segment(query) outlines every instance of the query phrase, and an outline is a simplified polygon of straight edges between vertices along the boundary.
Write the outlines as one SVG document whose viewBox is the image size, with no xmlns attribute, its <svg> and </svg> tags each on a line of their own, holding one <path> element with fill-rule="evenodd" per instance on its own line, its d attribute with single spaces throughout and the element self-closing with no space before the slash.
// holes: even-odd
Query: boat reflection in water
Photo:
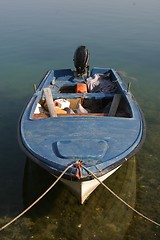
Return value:
<svg viewBox="0 0 160 240">
<path fill-rule="evenodd" d="M 84 205 L 80 205 L 77 200 L 65 187 L 61 182 L 58 182 L 52 190 L 35 206 L 28 213 L 30 221 L 26 223 L 30 226 L 28 229 L 28 236 L 38 237 L 48 239 L 75 239 L 79 240 L 102 239 L 124 239 L 127 230 L 131 223 L 133 215 L 133 212 L 106 190 L 103 186 L 99 186 L 94 193 L 89 198 Z M 114 174 L 107 179 L 104 183 L 114 191 L 119 196 L 129 204 L 134 207 L 136 198 L 136 159 L 133 157 L 128 161 Z M 44 170 L 27 158 L 24 173 L 23 199 L 25 208 L 31 204 L 35 200 L 56 180 Z"/>
</svg>

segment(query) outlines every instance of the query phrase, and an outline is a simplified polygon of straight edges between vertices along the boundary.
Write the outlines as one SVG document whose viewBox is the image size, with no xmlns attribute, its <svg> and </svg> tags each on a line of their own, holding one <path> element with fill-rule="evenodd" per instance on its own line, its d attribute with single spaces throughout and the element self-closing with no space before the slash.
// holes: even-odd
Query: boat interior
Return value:
<svg viewBox="0 0 160 240">
<path fill-rule="evenodd" d="M 32 119 L 37 119 L 53 117 L 76 117 L 80 116 L 91 117 L 101 116 L 102 117 L 115 117 L 132 118 L 132 113 L 131 108 L 122 90 L 119 85 L 118 81 L 112 77 L 109 73 L 105 74 L 95 74 L 85 80 L 81 77 L 70 77 L 66 82 L 66 77 L 61 75 L 54 79 L 50 84 L 51 85 L 44 90 L 36 103 L 33 110 Z"/>
</svg>

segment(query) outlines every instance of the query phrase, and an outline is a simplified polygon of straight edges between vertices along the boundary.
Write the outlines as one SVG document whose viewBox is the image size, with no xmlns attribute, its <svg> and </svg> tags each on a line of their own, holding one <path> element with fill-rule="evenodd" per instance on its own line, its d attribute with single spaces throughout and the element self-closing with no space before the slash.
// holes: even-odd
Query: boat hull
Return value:
<svg viewBox="0 0 160 240">
<path fill-rule="evenodd" d="M 96 68 L 91 71 L 91 76 L 95 81 L 94 76 L 105 76 L 107 72 L 107 79 L 103 79 L 102 82 L 108 81 L 109 74 L 109 86 L 114 86 L 114 92 L 97 92 L 97 90 L 85 93 L 75 92 L 78 86 L 86 83 L 87 79 L 75 77 L 74 73 L 71 69 L 53 70 L 49 71 L 41 82 L 36 91 L 25 108 L 19 121 L 18 130 L 18 137 L 21 148 L 27 156 L 57 178 L 63 173 L 68 166 L 73 165 L 63 176 L 61 180 L 74 194 L 82 205 L 90 194 L 97 188 L 100 183 L 97 179 L 93 179 L 93 177 L 89 172 L 91 172 L 102 182 L 116 171 L 121 165 L 135 154 L 143 144 L 145 137 L 145 122 L 141 111 L 131 92 L 128 91 L 126 86 L 115 70 L 106 68 L 107 69 Z M 69 103 L 71 112 L 64 113 L 63 109 L 57 113 L 55 108 L 56 104 Z M 76 177 L 77 169 L 80 168 L 74 165 L 79 160 L 83 162 L 84 166 L 90 171 L 87 171 L 81 166 L 82 173 L 79 180 Z M 44 108 L 44 101 L 47 101 L 48 111 Z M 81 105 L 81 109 L 76 107 Z M 86 114 L 86 109 L 90 109 Z M 44 111 L 42 115 L 40 109 Z M 80 110 L 84 112 L 79 113 Z"/>
<path fill-rule="evenodd" d="M 68 188 L 75 196 L 82 205 L 85 201 L 90 195 L 100 184 L 100 182 L 103 182 L 105 180 L 121 167 L 121 165 L 100 177 L 99 176 L 97 181 L 97 179 L 88 180 L 84 181 L 73 181 L 61 178 L 61 182 L 68 187 Z"/>
</svg>

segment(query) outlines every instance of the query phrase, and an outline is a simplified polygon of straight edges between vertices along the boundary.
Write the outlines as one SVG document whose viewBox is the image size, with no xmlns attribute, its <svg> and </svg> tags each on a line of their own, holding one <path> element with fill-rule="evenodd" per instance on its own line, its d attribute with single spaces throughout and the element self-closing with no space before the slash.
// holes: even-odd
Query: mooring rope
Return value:
<svg viewBox="0 0 160 240">
<path fill-rule="evenodd" d="M 80 162 L 82 168 L 86 170 L 92 176 L 102 185 L 113 195 L 125 205 L 134 212 L 143 218 L 156 225 L 160 227 L 160 224 L 144 215 L 138 211 L 126 202 L 115 193 L 105 184 L 99 179 L 98 178 L 95 174 L 82 164 L 82 162 Z M 42 195 L 27 208 L 17 216 L 9 222 L 0 228 L 0 232 L 1 231 L 10 225 L 17 220 L 28 211 L 37 203 L 51 190 L 62 177 L 67 171 L 69 168 L 77 166 L 74 164 L 72 164 L 68 166 L 56 180 Z M 75 163 L 78 164 L 78 161 Z"/>
<path fill-rule="evenodd" d="M 68 166 L 56 180 L 41 196 L 36 200 L 27 208 L 17 216 L 9 222 L 0 228 L 0 232 L 1 231 L 10 225 L 17 220 L 28 211 L 37 203 L 51 190 L 62 177 L 66 172 L 67 170 L 73 166 L 73 164 L 72 164 Z"/>
<path fill-rule="evenodd" d="M 143 218 L 156 225 L 160 227 L 160 223 L 157 222 L 149 218 L 138 211 L 126 202 L 121 198 L 114 192 L 105 184 L 100 180 L 99 180 L 97 176 L 96 178 L 96 175 L 86 167 L 83 165 L 81 166 L 88 172 L 102 185 L 113 195 L 124 204 L 130 209 L 137 214 Z"/>
</svg>

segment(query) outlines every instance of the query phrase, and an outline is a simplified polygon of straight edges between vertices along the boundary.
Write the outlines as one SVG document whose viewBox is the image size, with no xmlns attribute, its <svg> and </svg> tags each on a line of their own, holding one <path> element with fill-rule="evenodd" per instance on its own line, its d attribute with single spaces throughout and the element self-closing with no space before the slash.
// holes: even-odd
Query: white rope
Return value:
<svg viewBox="0 0 160 240">
<path fill-rule="evenodd" d="M 106 185 L 100 180 L 96 177 L 97 176 L 86 167 L 83 165 L 81 166 L 88 172 L 101 184 L 113 195 L 124 204 L 134 212 L 143 218 L 156 225 L 160 227 L 160 223 L 158 223 L 155 221 L 149 218 L 138 211 L 131 206 L 121 198 L 115 193 Z"/>
<path fill-rule="evenodd" d="M 70 164 L 72 165 L 68 166 L 56 180 L 42 195 L 27 208 L 17 216 L 9 222 L 0 228 L 0 232 L 1 231 L 10 225 L 17 220 L 28 211 L 38 202 L 51 190 L 62 177 L 66 172 L 68 169 L 74 166 L 74 164 Z M 106 185 L 96 177 L 96 175 L 91 172 L 88 168 L 83 165 L 81 166 L 88 172 L 101 184 L 112 194 L 119 200 L 134 212 L 143 218 L 156 225 L 160 227 L 160 224 L 147 217 L 135 209 L 127 203 L 116 194 Z"/>
<path fill-rule="evenodd" d="M 72 164 L 66 168 L 62 173 L 50 187 L 36 200 L 27 208 L 17 216 L 9 222 L 0 228 L 0 232 L 1 231 L 10 225 L 17 220 L 28 211 L 38 202 L 51 190 L 62 177 L 68 169 L 72 167 L 74 165 Z"/>
</svg>

